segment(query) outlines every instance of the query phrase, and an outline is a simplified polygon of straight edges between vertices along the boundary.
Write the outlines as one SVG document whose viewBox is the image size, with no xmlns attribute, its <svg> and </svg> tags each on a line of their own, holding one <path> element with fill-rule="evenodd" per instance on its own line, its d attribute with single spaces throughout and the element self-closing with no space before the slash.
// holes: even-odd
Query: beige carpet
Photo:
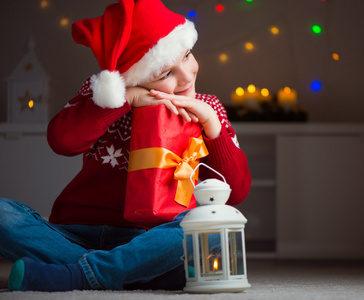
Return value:
<svg viewBox="0 0 364 300">
<path fill-rule="evenodd" d="M 47 299 L 56 300 L 64 300 L 68 299 L 83 300 L 157 300 L 258 300 L 268 299 L 278 300 L 312 300 L 331 299 L 364 300 L 364 261 L 337 262 L 333 261 L 318 262 L 306 261 L 256 261 L 248 261 L 248 279 L 252 287 L 243 293 L 233 294 L 202 294 L 196 295 L 186 294 L 180 291 L 173 292 L 159 291 L 135 291 L 131 292 L 115 291 L 78 291 L 55 293 L 25 292 L 9 292 L 3 289 L 0 293 L 0 300 L 43 300 Z M 4 279 L 4 275 L 10 266 L 0 262 L 0 279 Z"/>
</svg>

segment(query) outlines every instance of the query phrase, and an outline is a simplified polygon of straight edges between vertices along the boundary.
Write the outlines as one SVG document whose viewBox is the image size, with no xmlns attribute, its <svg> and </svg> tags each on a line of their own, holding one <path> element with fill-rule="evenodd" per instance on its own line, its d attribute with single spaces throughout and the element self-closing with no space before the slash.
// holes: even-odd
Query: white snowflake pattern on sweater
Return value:
<svg viewBox="0 0 364 300">
<path fill-rule="evenodd" d="M 101 157 L 103 160 L 102 164 L 106 164 L 110 163 L 113 168 L 117 165 L 119 165 L 117 158 L 123 156 L 122 152 L 121 154 L 122 149 L 115 150 L 113 145 L 110 146 L 112 147 L 106 147 L 108 154 L 107 156 L 101 156 Z"/>
</svg>

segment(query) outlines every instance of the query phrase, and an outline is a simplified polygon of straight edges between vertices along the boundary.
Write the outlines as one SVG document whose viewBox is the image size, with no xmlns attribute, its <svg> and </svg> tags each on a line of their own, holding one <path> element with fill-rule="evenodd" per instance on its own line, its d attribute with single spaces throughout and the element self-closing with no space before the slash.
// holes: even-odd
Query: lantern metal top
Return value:
<svg viewBox="0 0 364 300">
<path fill-rule="evenodd" d="M 231 192 L 231 188 L 222 175 L 207 165 L 203 163 L 199 163 L 195 168 L 191 174 L 190 179 L 192 183 L 195 188 L 194 190 L 194 194 L 199 205 L 224 204 L 226 203 L 229 197 Z M 201 182 L 195 187 L 194 183 L 192 179 L 194 173 L 197 169 L 197 168 L 202 165 L 211 170 L 220 176 L 224 181 L 219 180 L 215 179 L 207 179 Z"/>
<path fill-rule="evenodd" d="M 188 212 L 184 218 L 181 222 L 181 226 L 185 229 L 193 229 L 197 230 L 206 227 L 212 226 L 216 227 L 220 225 L 224 226 L 235 227 L 243 227 L 247 222 L 247 220 L 241 212 L 237 209 L 231 206 L 227 205 L 221 205 L 207 205 L 198 207 Z"/>
</svg>

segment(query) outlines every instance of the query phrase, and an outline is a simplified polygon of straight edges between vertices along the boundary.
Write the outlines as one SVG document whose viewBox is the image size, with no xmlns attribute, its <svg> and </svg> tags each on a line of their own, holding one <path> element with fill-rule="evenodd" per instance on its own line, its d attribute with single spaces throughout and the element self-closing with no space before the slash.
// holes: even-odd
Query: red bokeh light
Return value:
<svg viewBox="0 0 364 300">
<path fill-rule="evenodd" d="M 216 5 L 215 9 L 217 10 L 215 11 L 221 12 L 225 9 L 223 5 L 222 4 L 218 4 L 219 5 Z"/>
</svg>

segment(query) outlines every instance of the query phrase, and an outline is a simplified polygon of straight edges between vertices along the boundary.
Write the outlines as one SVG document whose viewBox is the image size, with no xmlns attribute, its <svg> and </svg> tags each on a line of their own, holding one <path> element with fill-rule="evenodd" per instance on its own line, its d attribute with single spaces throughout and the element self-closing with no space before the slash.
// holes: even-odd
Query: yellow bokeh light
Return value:
<svg viewBox="0 0 364 300">
<path fill-rule="evenodd" d="M 244 89 L 242 87 L 238 87 L 237 89 L 236 87 L 235 93 L 239 96 L 243 96 L 244 94 Z"/>
<path fill-rule="evenodd" d="M 249 51 L 253 50 L 254 48 L 254 44 L 250 42 L 246 42 L 248 43 L 245 43 L 245 49 Z"/>
<path fill-rule="evenodd" d="M 267 88 L 263 88 L 261 91 L 261 95 L 265 97 L 269 96 L 269 90 Z"/>
<path fill-rule="evenodd" d="M 221 53 L 223 54 L 220 54 L 219 58 L 221 62 L 226 62 L 228 59 L 228 55 L 225 53 Z"/>
<path fill-rule="evenodd" d="M 339 54 L 335 53 L 332 54 L 332 59 L 338 61 L 340 58 Z"/>
<path fill-rule="evenodd" d="M 70 22 L 69 18 L 65 17 L 60 20 L 60 24 L 62 27 L 66 27 Z"/>
<path fill-rule="evenodd" d="M 270 29 L 271 33 L 275 35 L 279 34 L 279 30 L 276 26 L 272 26 Z"/>
<path fill-rule="evenodd" d="M 256 90 L 256 89 L 255 85 L 251 84 L 247 87 L 248 92 L 250 93 L 254 93 Z"/>
<path fill-rule="evenodd" d="M 40 6 L 42 9 L 48 7 L 49 3 L 48 0 L 41 0 L 40 5 Z"/>
<path fill-rule="evenodd" d="M 291 93 L 291 88 L 287 87 L 284 87 L 284 93 L 288 94 Z"/>
<path fill-rule="evenodd" d="M 32 100 L 31 99 L 28 103 L 29 108 L 33 108 L 34 106 L 34 101 Z"/>
</svg>

